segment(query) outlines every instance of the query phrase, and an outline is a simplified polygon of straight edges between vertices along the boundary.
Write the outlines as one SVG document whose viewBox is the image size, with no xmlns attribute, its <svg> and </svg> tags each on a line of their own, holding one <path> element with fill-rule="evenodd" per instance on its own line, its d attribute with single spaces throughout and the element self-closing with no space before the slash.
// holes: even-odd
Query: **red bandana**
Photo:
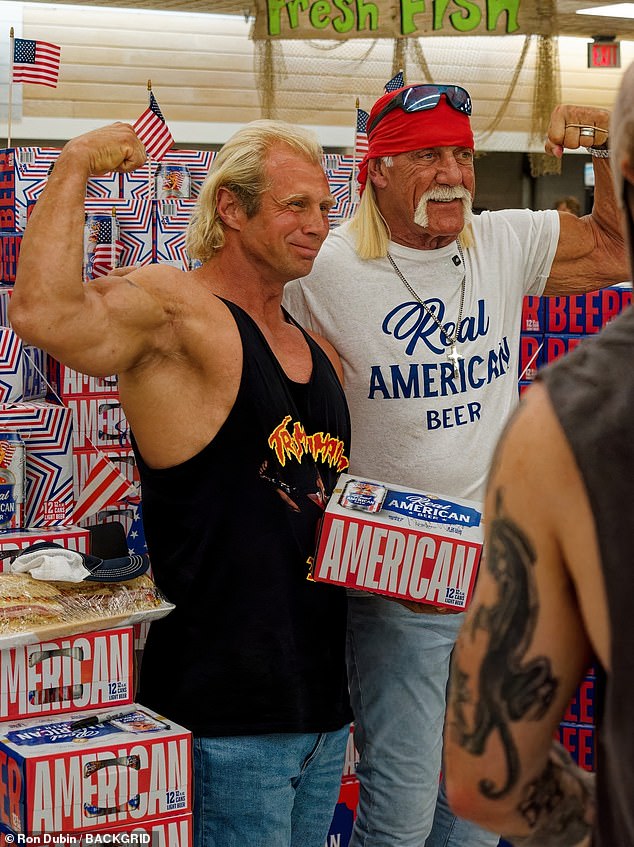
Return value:
<svg viewBox="0 0 634 847">
<path fill-rule="evenodd" d="M 444 146 L 474 148 L 473 134 L 468 116 L 449 105 L 443 93 L 437 106 L 433 109 L 408 113 L 398 108 L 387 114 L 369 134 L 369 149 L 360 165 L 357 179 L 360 184 L 360 193 L 363 193 L 367 179 L 368 160 L 418 150 Z M 369 126 L 374 118 L 397 93 L 403 88 L 380 97 L 372 108 L 368 122 Z"/>
</svg>

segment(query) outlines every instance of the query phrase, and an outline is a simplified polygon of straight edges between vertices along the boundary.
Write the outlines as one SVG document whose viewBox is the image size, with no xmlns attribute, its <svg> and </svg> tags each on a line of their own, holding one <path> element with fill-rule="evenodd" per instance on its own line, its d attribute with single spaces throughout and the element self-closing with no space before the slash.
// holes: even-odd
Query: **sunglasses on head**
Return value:
<svg viewBox="0 0 634 847">
<path fill-rule="evenodd" d="M 434 109 L 440 101 L 441 95 L 445 95 L 447 101 L 453 108 L 467 116 L 471 115 L 472 105 L 470 96 L 466 90 L 456 85 L 443 85 L 422 84 L 406 88 L 401 91 L 387 103 L 384 107 L 370 122 L 367 129 L 368 135 L 385 116 L 397 108 L 401 108 L 405 112 L 410 113 Z"/>
</svg>

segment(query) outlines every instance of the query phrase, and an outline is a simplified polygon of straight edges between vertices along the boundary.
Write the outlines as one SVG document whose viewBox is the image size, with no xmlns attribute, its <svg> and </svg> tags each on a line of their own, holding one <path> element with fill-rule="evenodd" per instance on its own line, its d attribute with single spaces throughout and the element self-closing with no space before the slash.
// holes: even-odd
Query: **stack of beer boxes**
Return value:
<svg viewBox="0 0 634 847">
<path fill-rule="evenodd" d="M 133 703 L 133 653 L 135 634 L 131 626 L 54 638 L 38 643 L 24 643 L 18 638 L 0 638 L 0 832 L 25 839 L 28 835 L 62 833 L 137 833 L 137 843 L 182 847 L 192 847 L 190 732 Z M 51 148 L 23 148 L 0 151 L 0 432 L 17 434 L 23 442 L 26 480 L 22 515 L 0 515 L 0 557 L 40 541 L 53 541 L 80 552 L 89 552 L 89 530 L 72 523 L 75 501 L 97 456 L 103 448 L 132 481 L 135 477 L 127 430 L 119 405 L 115 379 L 94 380 L 58 365 L 35 348 L 25 348 L 7 323 L 7 309 L 25 223 L 59 151 Z M 121 176 L 114 174 L 90 182 L 86 210 L 114 210 L 127 229 L 123 261 L 151 261 L 154 257 L 155 210 L 152 202 L 123 198 Z M 101 515 L 101 520 L 119 518 L 128 508 Z M 71 725 L 85 717 L 84 727 Z"/>
</svg>

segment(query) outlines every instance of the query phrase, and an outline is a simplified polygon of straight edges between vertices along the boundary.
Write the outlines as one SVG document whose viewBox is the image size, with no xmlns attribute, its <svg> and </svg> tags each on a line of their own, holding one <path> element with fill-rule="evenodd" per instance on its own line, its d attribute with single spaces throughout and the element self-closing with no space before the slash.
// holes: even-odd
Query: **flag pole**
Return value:
<svg viewBox="0 0 634 847">
<path fill-rule="evenodd" d="M 14 28 L 10 27 L 10 46 L 9 69 L 9 87 L 8 108 L 7 131 L 7 147 L 11 148 L 12 113 L 13 74 L 14 58 L 14 51 L 15 47 L 14 40 Z"/>
<path fill-rule="evenodd" d="M 117 223 L 116 218 L 116 208 L 112 206 L 111 215 L 111 270 L 114 271 L 116 267 L 117 262 L 116 247 L 116 243 L 115 228 Z"/>
<path fill-rule="evenodd" d="M 349 198 L 352 203 L 356 203 L 359 199 L 358 195 L 357 176 L 357 168 L 358 150 L 357 148 L 358 132 L 357 128 L 358 122 L 360 101 L 358 96 L 355 101 L 355 113 L 353 157 L 351 176 L 350 183 Z"/>
<path fill-rule="evenodd" d="M 152 160 L 150 156 L 148 156 L 148 191 L 149 201 L 153 200 L 153 195 L 152 164 Z M 147 83 L 148 99 L 148 108 L 151 104 L 151 98 L 152 88 L 151 79 L 148 79 Z"/>
</svg>

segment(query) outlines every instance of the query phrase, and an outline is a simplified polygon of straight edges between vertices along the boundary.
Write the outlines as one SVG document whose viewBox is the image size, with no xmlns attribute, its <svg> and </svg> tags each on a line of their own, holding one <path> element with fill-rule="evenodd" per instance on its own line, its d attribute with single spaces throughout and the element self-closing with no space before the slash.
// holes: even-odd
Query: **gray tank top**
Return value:
<svg viewBox="0 0 634 847">
<path fill-rule="evenodd" d="M 597 763 L 598 816 L 592 847 L 632 847 L 634 843 L 634 721 L 632 717 L 634 698 L 634 615 L 632 609 L 634 589 L 634 310 L 630 307 L 595 337 L 585 341 L 572 353 L 541 372 L 540 377 L 546 386 L 585 483 L 595 520 L 607 596 L 612 637 L 611 658 L 612 669 L 596 692 L 597 729 L 595 747 Z"/>
</svg>

